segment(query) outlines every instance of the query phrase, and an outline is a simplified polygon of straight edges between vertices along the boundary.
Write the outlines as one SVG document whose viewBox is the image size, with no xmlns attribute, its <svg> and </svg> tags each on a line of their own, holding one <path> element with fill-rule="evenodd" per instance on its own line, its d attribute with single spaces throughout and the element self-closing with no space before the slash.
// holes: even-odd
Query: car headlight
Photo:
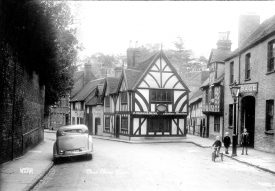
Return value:
<svg viewBox="0 0 275 191">
<path fill-rule="evenodd" d="M 64 151 L 62 150 L 59 151 L 60 154 L 64 154 Z"/>
</svg>

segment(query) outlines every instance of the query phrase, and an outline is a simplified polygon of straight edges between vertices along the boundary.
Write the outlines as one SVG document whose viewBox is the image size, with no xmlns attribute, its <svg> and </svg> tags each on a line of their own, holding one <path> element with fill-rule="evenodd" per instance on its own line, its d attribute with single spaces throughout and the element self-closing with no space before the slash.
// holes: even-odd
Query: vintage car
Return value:
<svg viewBox="0 0 275 191">
<path fill-rule="evenodd" d="M 56 140 L 53 147 L 53 158 L 54 162 L 57 162 L 59 158 L 77 156 L 82 155 L 86 155 L 89 160 L 93 159 L 92 158 L 93 150 L 93 146 L 92 137 L 89 133 L 88 129 L 86 125 L 70 125 L 66 126 L 63 126 L 58 129 L 56 133 Z"/>
</svg>

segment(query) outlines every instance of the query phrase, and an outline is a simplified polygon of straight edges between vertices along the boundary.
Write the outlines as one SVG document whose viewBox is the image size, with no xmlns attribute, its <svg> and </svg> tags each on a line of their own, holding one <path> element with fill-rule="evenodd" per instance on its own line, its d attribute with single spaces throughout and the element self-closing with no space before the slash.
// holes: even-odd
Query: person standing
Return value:
<svg viewBox="0 0 275 191">
<path fill-rule="evenodd" d="M 244 130 L 242 134 L 241 133 L 241 138 L 242 152 L 242 156 L 244 153 L 244 149 L 246 151 L 246 155 L 248 155 L 247 150 L 247 148 L 249 144 L 249 133 L 248 133 L 246 128 L 244 128 Z"/>
<path fill-rule="evenodd" d="M 225 154 L 229 154 L 228 150 L 229 146 L 230 148 L 231 140 L 229 136 L 229 133 L 227 132 L 226 131 L 225 136 L 223 140 L 224 145 L 225 149 Z"/>
</svg>

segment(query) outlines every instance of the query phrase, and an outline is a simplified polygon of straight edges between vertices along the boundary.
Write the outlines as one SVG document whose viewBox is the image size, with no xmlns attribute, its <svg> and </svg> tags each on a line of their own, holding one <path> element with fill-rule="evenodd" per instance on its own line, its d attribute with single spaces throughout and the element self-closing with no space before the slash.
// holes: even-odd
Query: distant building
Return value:
<svg viewBox="0 0 275 191">
<path fill-rule="evenodd" d="M 206 137 L 213 138 L 218 135 L 223 136 L 223 129 L 224 131 L 223 124 L 223 101 L 224 91 L 223 87 L 224 75 L 224 59 L 228 57 L 231 52 L 231 42 L 229 39 L 229 32 L 220 33 L 220 38 L 217 43 L 217 49 L 212 49 L 209 59 L 208 65 L 209 69 L 209 78 L 202 84 L 201 88 L 203 92 L 202 103 L 202 111 L 206 116 Z"/>
<path fill-rule="evenodd" d="M 240 96 L 237 105 L 237 113 L 238 135 L 246 128 L 250 135 L 250 146 L 260 150 L 275 153 L 274 149 L 275 145 L 274 131 L 275 125 L 274 121 L 275 79 L 275 28 L 275 16 L 268 19 L 259 25 L 259 16 L 253 16 L 249 15 L 240 17 L 240 23 L 247 23 L 239 30 L 240 47 L 225 59 L 225 66 L 224 101 L 224 124 L 226 131 L 233 132 L 233 100 L 230 91 L 230 86 L 235 80 L 240 88 Z M 247 25 L 248 29 L 245 28 Z"/>
<path fill-rule="evenodd" d="M 76 95 L 71 98 L 70 103 L 71 123 L 72 124 L 85 124 L 86 118 L 87 117 L 86 114 L 90 112 L 89 110 L 90 108 L 85 105 L 90 102 L 90 100 L 94 97 L 97 90 L 100 85 L 104 84 L 105 80 L 104 78 L 100 78 L 102 79 L 98 79 L 92 80 L 85 85 Z M 89 129 L 91 133 L 92 131 L 92 127 L 90 127 Z"/>
<path fill-rule="evenodd" d="M 69 117 L 70 111 L 69 96 L 67 96 L 62 98 L 54 105 L 49 108 L 48 126 L 49 129 L 55 129 L 55 130 L 62 126 L 67 125 L 71 122 L 70 121 Z"/>
<path fill-rule="evenodd" d="M 190 134 L 197 135 L 203 137 L 205 136 L 205 129 L 202 128 L 205 127 L 206 116 L 202 113 L 202 97 L 203 93 L 199 88 L 197 91 L 193 93 L 189 101 L 189 108 L 188 127 L 188 133 Z"/>
</svg>

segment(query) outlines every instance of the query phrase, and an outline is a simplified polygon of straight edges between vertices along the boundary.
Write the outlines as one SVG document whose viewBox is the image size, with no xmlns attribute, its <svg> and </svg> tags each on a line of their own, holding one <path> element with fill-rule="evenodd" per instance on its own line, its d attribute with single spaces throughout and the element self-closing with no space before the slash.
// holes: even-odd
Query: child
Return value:
<svg viewBox="0 0 275 191">
<path fill-rule="evenodd" d="M 244 153 L 244 148 L 246 151 L 246 155 L 248 155 L 247 151 L 247 147 L 249 144 L 249 135 L 246 128 L 244 128 L 244 132 L 242 133 L 241 138 L 242 152 L 242 156 Z"/>
<path fill-rule="evenodd" d="M 216 140 L 213 144 L 212 147 L 217 148 L 217 152 L 216 150 L 217 156 L 219 156 L 220 149 L 222 144 L 220 140 L 220 137 L 218 136 L 216 136 Z"/>
<path fill-rule="evenodd" d="M 231 138 L 230 140 L 229 134 L 227 131 L 225 134 L 224 140 L 223 138 L 223 142 L 225 147 L 225 154 L 229 154 L 228 149 L 231 143 Z"/>
</svg>

